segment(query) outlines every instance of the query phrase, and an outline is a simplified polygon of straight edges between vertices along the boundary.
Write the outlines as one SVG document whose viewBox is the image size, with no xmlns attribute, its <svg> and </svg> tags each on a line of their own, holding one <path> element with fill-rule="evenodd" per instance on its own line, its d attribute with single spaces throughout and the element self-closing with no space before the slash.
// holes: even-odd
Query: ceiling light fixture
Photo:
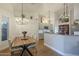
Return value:
<svg viewBox="0 0 79 59">
<path fill-rule="evenodd" d="M 66 3 L 64 3 L 64 12 L 62 16 L 60 18 L 61 21 L 64 22 L 68 22 L 69 20 L 68 9 L 68 4 Z"/>
<path fill-rule="evenodd" d="M 23 2 L 21 5 L 21 16 L 20 17 L 16 17 L 16 20 L 19 24 L 24 25 L 28 23 L 29 21 L 30 20 L 26 18 L 23 12 Z"/>
</svg>

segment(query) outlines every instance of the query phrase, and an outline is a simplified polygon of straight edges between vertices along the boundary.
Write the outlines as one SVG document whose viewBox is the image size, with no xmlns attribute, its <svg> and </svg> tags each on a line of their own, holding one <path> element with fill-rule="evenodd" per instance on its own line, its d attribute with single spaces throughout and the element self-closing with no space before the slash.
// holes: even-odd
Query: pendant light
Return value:
<svg viewBox="0 0 79 59">
<path fill-rule="evenodd" d="M 63 19 L 66 23 L 67 22 L 69 21 L 68 10 L 68 4 L 66 3 L 64 3 L 64 14 Z"/>
<path fill-rule="evenodd" d="M 22 24 L 24 24 L 24 20 L 25 16 L 23 13 L 23 2 L 22 4 L 21 8 L 22 6 L 22 11 L 20 12 L 22 12 L 21 16 L 22 22 Z"/>
<path fill-rule="evenodd" d="M 21 3 L 21 13 L 20 17 L 17 17 L 16 20 L 18 24 L 23 25 L 27 24 L 29 21 L 30 20 L 26 18 L 23 12 L 24 12 L 23 9 L 23 3 Z"/>
</svg>

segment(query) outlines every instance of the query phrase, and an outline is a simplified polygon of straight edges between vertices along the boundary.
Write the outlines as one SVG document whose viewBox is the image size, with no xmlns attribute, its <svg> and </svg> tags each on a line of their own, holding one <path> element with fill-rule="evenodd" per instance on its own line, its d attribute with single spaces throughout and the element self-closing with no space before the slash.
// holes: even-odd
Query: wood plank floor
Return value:
<svg viewBox="0 0 79 59">
<path fill-rule="evenodd" d="M 45 46 L 44 45 L 44 40 L 39 40 L 37 47 L 37 52 L 33 50 L 35 50 L 35 48 L 28 49 L 31 51 L 34 56 L 59 56 L 61 55 L 57 53 L 49 48 Z M 0 51 L 0 56 L 10 56 L 10 52 L 8 47 L 7 49 L 6 49 L 2 51 Z M 29 56 L 27 52 L 27 54 L 25 53 L 24 52 L 24 56 Z M 17 54 L 14 56 L 18 56 L 18 54 Z"/>
</svg>

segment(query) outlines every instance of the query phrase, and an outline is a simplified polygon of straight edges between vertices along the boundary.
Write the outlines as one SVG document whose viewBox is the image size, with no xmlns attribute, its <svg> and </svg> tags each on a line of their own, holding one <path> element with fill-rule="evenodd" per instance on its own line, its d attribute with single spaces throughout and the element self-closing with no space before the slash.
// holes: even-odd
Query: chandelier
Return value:
<svg viewBox="0 0 79 59">
<path fill-rule="evenodd" d="M 29 18 L 28 20 L 23 13 L 23 2 L 21 5 L 21 16 L 20 17 L 16 17 L 16 20 L 18 24 L 24 25 L 28 23 L 29 22 Z"/>
</svg>

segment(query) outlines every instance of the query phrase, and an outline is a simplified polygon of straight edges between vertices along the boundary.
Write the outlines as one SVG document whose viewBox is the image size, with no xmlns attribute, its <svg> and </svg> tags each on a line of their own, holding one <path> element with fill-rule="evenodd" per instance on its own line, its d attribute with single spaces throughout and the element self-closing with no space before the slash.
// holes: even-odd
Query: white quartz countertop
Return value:
<svg viewBox="0 0 79 59">
<path fill-rule="evenodd" d="M 68 35 L 58 34 L 52 33 L 48 32 L 50 33 L 43 33 L 45 34 L 49 34 L 56 35 L 67 36 L 78 36 L 79 38 L 79 35 Z"/>
</svg>

